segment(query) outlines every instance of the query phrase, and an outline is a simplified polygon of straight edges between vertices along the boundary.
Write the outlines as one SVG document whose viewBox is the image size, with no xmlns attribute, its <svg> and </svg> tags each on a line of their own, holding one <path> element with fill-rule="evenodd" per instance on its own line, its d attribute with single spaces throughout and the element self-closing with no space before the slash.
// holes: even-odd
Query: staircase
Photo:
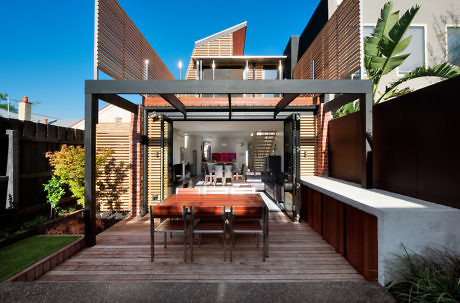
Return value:
<svg viewBox="0 0 460 303">
<path fill-rule="evenodd" d="M 264 172 L 266 167 L 266 157 L 270 155 L 273 148 L 274 143 L 276 135 L 276 131 L 259 131 L 254 133 L 253 137 L 254 137 L 251 154 L 250 163 L 250 170 L 253 172 Z"/>
</svg>

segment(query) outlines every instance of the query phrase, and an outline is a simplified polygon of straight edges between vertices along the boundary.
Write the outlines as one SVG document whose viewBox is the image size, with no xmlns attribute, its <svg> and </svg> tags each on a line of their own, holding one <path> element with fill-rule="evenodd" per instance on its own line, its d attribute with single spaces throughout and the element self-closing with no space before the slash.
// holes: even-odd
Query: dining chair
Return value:
<svg viewBox="0 0 460 303">
<path fill-rule="evenodd" d="M 244 180 L 244 172 L 245 164 L 243 163 L 241 167 L 241 168 L 240 172 L 237 172 L 236 175 L 236 180 L 241 179 L 243 182 Z"/>
<path fill-rule="evenodd" d="M 204 181 L 206 186 L 208 182 L 212 182 L 212 174 L 210 169 L 209 168 L 209 163 L 205 163 L 204 167 L 205 175 L 205 179 Z"/>
<path fill-rule="evenodd" d="M 268 210 L 267 206 L 258 207 L 240 206 L 231 206 L 229 221 L 231 237 L 230 252 L 230 261 L 232 261 L 232 250 L 235 245 L 235 234 L 257 234 L 257 249 L 259 246 L 259 236 L 263 235 L 263 260 L 265 263 L 265 258 L 268 257 Z"/>
<path fill-rule="evenodd" d="M 184 233 L 184 262 L 188 261 L 186 256 L 187 248 L 187 219 L 186 221 L 187 210 L 185 206 L 171 206 L 157 205 L 155 206 L 150 206 L 150 212 L 151 216 L 150 220 L 151 240 L 151 262 L 154 262 L 154 245 L 155 233 L 164 233 L 164 248 L 168 247 L 167 246 L 167 233 Z M 159 217 L 160 223 L 155 229 L 154 219 Z"/>
<path fill-rule="evenodd" d="M 225 165 L 225 176 L 224 180 L 225 180 L 223 184 L 226 185 L 228 179 L 230 179 L 230 182 L 234 181 L 233 180 L 233 165 L 231 164 L 229 165 Z"/>
<path fill-rule="evenodd" d="M 193 249 L 194 235 L 197 234 L 199 239 L 199 245 L 201 245 L 201 236 L 204 234 L 221 234 L 223 239 L 224 261 L 226 261 L 226 217 L 225 206 L 197 207 L 190 206 L 191 238 L 191 260 L 193 263 Z"/>
<path fill-rule="evenodd" d="M 224 178 L 223 169 L 223 165 L 215 165 L 214 169 L 215 171 L 213 179 L 214 183 L 215 186 L 217 182 L 217 179 L 220 179 L 223 185 L 224 183 Z"/>
</svg>

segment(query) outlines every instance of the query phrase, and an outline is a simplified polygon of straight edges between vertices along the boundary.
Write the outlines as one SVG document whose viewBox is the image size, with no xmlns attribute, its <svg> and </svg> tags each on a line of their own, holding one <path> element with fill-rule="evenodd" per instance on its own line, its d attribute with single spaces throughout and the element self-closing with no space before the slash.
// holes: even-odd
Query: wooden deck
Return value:
<svg viewBox="0 0 460 303">
<path fill-rule="evenodd" d="M 222 241 L 216 237 L 210 236 L 205 237 L 200 247 L 195 246 L 193 263 L 183 263 L 183 236 L 175 235 L 171 240 L 168 235 L 168 247 L 163 249 L 163 237 L 156 237 L 155 262 L 150 263 L 150 249 L 149 216 L 140 219 L 132 218 L 120 222 L 97 236 L 97 245 L 83 250 L 39 279 L 45 281 L 157 281 L 170 282 L 191 281 L 195 282 L 278 281 L 364 281 L 363 277 L 339 254 L 305 223 L 293 223 L 281 213 L 271 212 L 270 217 L 270 256 L 266 262 L 262 262 L 262 248 L 256 248 L 256 238 L 252 235 L 238 235 L 233 254 L 233 263 L 229 262 L 228 253 L 226 263 L 223 259 Z"/>
</svg>

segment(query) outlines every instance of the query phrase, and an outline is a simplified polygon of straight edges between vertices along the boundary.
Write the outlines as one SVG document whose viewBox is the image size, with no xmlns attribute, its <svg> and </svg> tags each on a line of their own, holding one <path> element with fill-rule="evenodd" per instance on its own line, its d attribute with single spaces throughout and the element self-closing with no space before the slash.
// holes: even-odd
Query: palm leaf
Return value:
<svg viewBox="0 0 460 303">
<path fill-rule="evenodd" d="M 460 76 L 460 67 L 447 62 L 440 64 L 433 67 L 419 67 L 410 72 L 406 74 L 402 77 L 395 81 L 390 83 L 386 88 L 384 94 L 378 99 L 376 103 L 378 103 L 389 98 L 389 94 L 399 85 L 409 80 L 422 77 L 438 77 L 447 79 L 456 77 Z"/>
<path fill-rule="evenodd" d="M 379 44 L 379 50 L 385 57 L 390 58 L 398 54 L 404 50 L 408 43 L 407 38 L 402 41 L 401 40 L 405 34 L 417 12 L 421 6 L 416 5 L 404 13 L 404 15 L 393 25 L 391 29 L 388 33 L 388 35 L 384 35 Z"/>
</svg>

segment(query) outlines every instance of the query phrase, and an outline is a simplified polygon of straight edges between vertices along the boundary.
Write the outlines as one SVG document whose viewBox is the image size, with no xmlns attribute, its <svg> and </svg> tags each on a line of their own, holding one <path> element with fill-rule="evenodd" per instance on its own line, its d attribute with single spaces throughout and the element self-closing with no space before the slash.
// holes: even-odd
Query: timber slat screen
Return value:
<svg viewBox="0 0 460 303">
<path fill-rule="evenodd" d="M 118 80 L 127 79 L 164 79 L 172 80 L 174 77 L 154 50 L 121 7 L 116 0 L 98 0 L 97 17 L 97 69 Z M 145 60 L 149 60 L 148 69 L 148 76 L 145 72 Z"/>
<path fill-rule="evenodd" d="M 46 193 L 42 185 L 51 177 L 52 173 L 48 160 L 45 156 L 45 152 L 59 150 L 62 144 L 75 145 L 83 145 L 83 140 L 84 132 L 79 130 L 32 122 L 13 119 L 0 118 L 0 176 L 5 176 L 8 174 L 7 170 L 8 148 L 8 135 L 6 135 L 7 130 L 11 130 L 17 134 L 18 141 L 16 146 L 12 148 L 17 151 L 17 174 L 16 179 L 17 185 L 18 201 L 13 203 L 8 207 L 18 210 L 22 213 L 27 213 L 29 209 L 37 211 L 47 209 L 50 207 L 46 202 Z M 9 203 L 6 201 L 7 195 L 7 182 L 0 182 L 0 212 L 2 212 Z M 61 201 L 68 201 L 72 199 L 68 193 Z"/>
<path fill-rule="evenodd" d="M 344 79 L 356 71 L 360 68 L 360 15 L 359 0 L 344 0 L 332 16 L 306 51 L 299 60 L 293 72 L 293 79 L 313 79 L 313 74 L 315 79 Z M 314 73 L 313 70 L 313 60 L 314 62 Z"/>
<path fill-rule="evenodd" d="M 97 150 L 109 149 L 113 152 L 111 156 L 102 168 L 97 180 L 98 190 L 98 202 L 101 211 L 130 211 L 130 200 L 131 194 L 130 190 L 131 168 L 130 163 L 132 163 L 130 150 L 131 150 L 132 131 L 130 123 L 97 123 L 96 138 Z"/>
<path fill-rule="evenodd" d="M 148 186 L 147 195 L 148 205 L 159 204 L 161 196 L 161 154 L 162 150 L 161 141 L 161 119 L 155 120 L 149 116 L 148 123 L 148 156 L 147 160 L 148 174 Z M 168 131 L 167 122 L 164 122 L 164 138 L 165 144 L 163 148 L 163 161 L 164 165 L 163 176 L 163 185 L 164 199 L 168 198 L 168 153 L 168 147 L 166 143 L 168 139 Z"/>
<path fill-rule="evenodd" d="M 316 117 L 312 115 L 311 116 L 302 115 L 300 118 L 300 155 L 300 176 L 315 175 L 315 165 L 317 149 L 317 138 L 316 121 Z"/>
</svg>

